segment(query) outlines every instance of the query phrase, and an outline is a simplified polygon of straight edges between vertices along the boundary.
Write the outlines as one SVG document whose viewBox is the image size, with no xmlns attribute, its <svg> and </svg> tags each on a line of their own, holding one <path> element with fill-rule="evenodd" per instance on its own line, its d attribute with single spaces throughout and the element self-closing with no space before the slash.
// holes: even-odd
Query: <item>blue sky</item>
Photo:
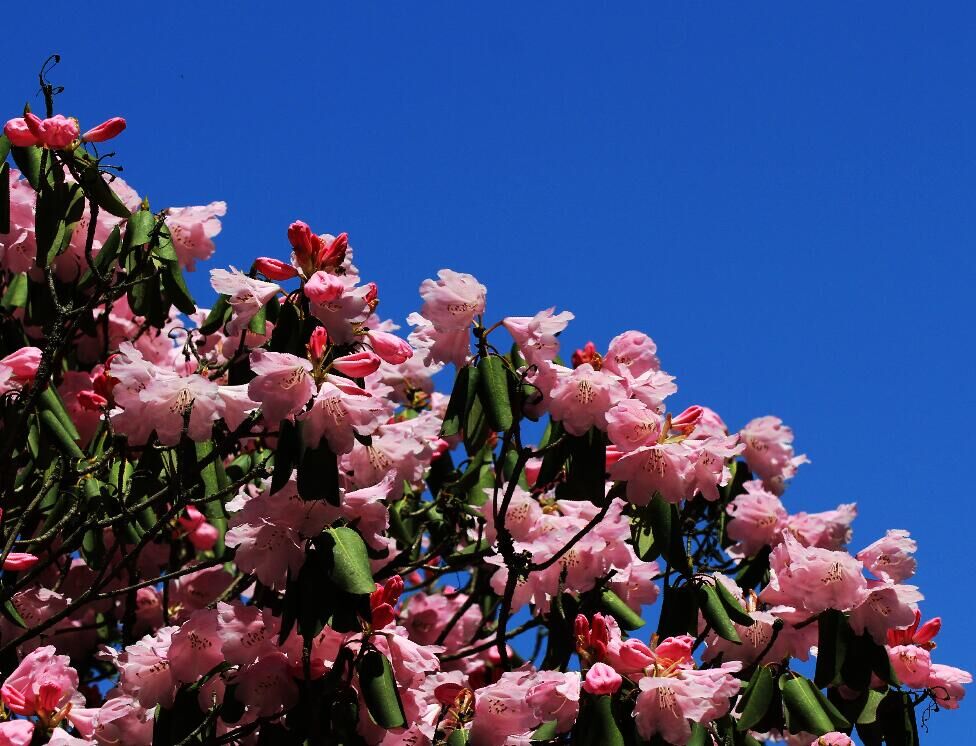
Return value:
<svg viewBox="0 0 976 746">
<path fill-rule="evenodd" d="M 973 612 L 972 554 L 974 433 L 973 331 L 976 68 L 976 9 L 965 3 L 822 3 L 800 6 L 712 3 L 496 3 L 475 8 L 449 2 L 317 4 L 287 14 L 270 14 L 266 3 L 173 3 L 123 12 L 92 2 L 77 20 L 7 34 L 0 88 L 9 115 L 36 93 L 35 72 L 49 51 L 65 57 L 54 77 L 67 88 L 59 107 L 87 124 L 121 113 L 131 127 L 117 142 L 127 178 L 158 207 L 226 200 L 230 208 L 218 243 L 220 264 L 247 265 L 256 254 L 286 254 L 285 227 L 299 217 L 321 231 L 348 231 L 364 275 L 380 285 L 381 311 L 399 320 L 416 307 L 418 283 L 443 266 L 473 273 L 489 287 L 489 318 L 559 306 L 577 314 L 565 337 L 570 347 L 636 327 L 655 337 L 665 369 L 679 377 L 678 405 L 706 403 L 736 428 L 754 416 L 776 413 L 796 429 L 798 447 L 811 458 L 785 497 L 790 510 L 817 510 L 856 500 L 855 550 L 893 527 L 911 529 L 920 542 L 918 582 L 926 596 L 923 614 L 944 616 L 937 659 L 974 670 L 976 655 L 966 636 Z M 969 702 L 961 712 L 933 716 L 927 743 L 945 743 L 968 733 Z M 201 301 L 209 295 L 206 275 L 199 271 L 191 283 Z"/>
</svg>

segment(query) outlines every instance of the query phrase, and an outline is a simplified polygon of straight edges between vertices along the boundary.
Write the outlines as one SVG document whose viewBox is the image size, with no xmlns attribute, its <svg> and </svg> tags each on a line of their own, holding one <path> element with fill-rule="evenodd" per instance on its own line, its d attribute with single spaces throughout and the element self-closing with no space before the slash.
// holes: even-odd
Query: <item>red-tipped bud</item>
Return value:
<svg viewBox="0 0 976 746">
<path fill-rule="evenodd" d="M 340 372 L 352 378 L 363 378 L 375 372 L 379 367 L 382 361 L 375 353 L 368 351 L 363 351 L 341 357 L 333 361 L 333 367 Z"/>
<path fill-rule="evenodd" d="M 369 282 L 364 286 L 368 289 L 365 298 L 366 303 L 373 307 L 379 304 L 378 295 L 378 287 L 375 282 Z"/>
<path fill-rule="evenodd" d="M 576 350 L 573 354 L 571 359 L 573 367 L 576 368 L 588 363 L 598 370 L 602 367 L 602 357 L 598 352 L 593 342 L 591 341 L 585 344 L 583 348 Z"/>
<path fill-rule="evenodd" d="M 297 270 L 290 264 L 274 258 L 268 257 L 260 257 L 255 262 L 255 269 L 269 279 L 275 281 L 284 281 L 296 277 L 298 274 Z"/>
<path fill-rule="evenodd" d="M 922 646 L 929 644 L 937 636 L 941 629 L 942 623 L 940 617 L 935 617 L 920 626 L 914 635 L 914 642 Z"/>
<path fill-rule="evenodd" d="M 403 363 L 413 355 L 413 349 L 406 341 L 393 334 L 380 331 L 369 331 L 366 335 L 375 353 L 385 361 L 394 365 Z"/>
<path fill-rule="evenodd" d="M 187 538 L 197 551 L 209 551 L 214 547 L 219 537 L 219 533 L 216 527 L 209 523 L 205 522 L 188 534 Z"/>
<path fill-rule="evenodd" d="M 683 433 L 691 433 L 701 420 L 705 410 L 700 406 L 695 405 L 688 408 L 676 416 L 672 418 L 671 423 L 672 429 Z"/>
<path fill-rule="evenodd" d="M 77 393 L 76 398 L 81 408 L 90 411 L 101 411 L 108 403 L 108 399 L 100 394 L 93 390 L 85 390 Z"/>
<path fill-rule="evenodd" d="M 344 262 L 348 246 L 348 234 L 344 232 L 337 236 L 328 244 L 321 240 L 322 244 L 318 251 L 316 259 L 316 265 L 318 269 L 333 269 L 340 266 Z"/>
<path fill-rule="evenodd" d="M 434 695 L 438 702 L 443 705 L 449 707 L 454 704 L 465 688 L 459 684 L 448 682 L 435 687 L 434 691 Z"/>
<path fill-rule="evenodd" d="M 288 237 L 299 263 L 309 274 L 317 269 L 316 263 L 317 257 L 324 245 L 324 241 L 303 221 L 295 221 L 288 228 Z"/>
<path fill-rule="evenodd" d="M 316 327 L 311 334 L 307 347 L 311 361 L 317 364 L 325 357 L 325 352 L 329 345 L 329 337 L 325 327 Z"/>
<path fill-rule="evenodd" d="M 93 142 L 103 142 L 113 138 L 120 134 L 126 127 L 126 120 L 121 117 L 113 117 L 85 132 L 82 136 L 82 141 Z"/>
<path fill-rule="evenodd" d="M 35 565 L 39 561 L 38 557 L 32 554 L 16 552 L 10 552 L 2 565 L 5 571 L 17 572 L 29 569 Z"/>
<path fill-rule="evenodd" d="M 185 531 L 193 531 L 205 522 L 206 518 L 195 506 L 188 506 L 184 511 L 182 515 L 178 517 L 178 522 Z"/>
</svg>

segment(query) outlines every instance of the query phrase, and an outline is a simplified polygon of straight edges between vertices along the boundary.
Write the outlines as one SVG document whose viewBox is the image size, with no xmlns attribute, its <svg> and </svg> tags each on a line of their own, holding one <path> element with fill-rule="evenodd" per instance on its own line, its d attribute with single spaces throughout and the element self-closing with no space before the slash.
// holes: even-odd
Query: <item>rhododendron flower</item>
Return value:
<svg viewBox="0 0 976 746">
<path fill-rule="evenodd" d="M 854 743 L 849 736 L 845 733 L 837 731 L 833 731 L 819 737 L 811 746 L 854 746 Z"/>
<path fill-rule="evenodd" d="M 77 691 L 79 680 L 77 671 L 69 665 L 70 659 L 64 655 L 57 655 L 54 646 L 48 645 L 36 649 L 26 655 L 11 675 L 7 677 L 0 690 L 0 696 L 8 709 L 20 715 L 48 715 L 59 710 L 69 703 L 84 705 L 84 699 Z"/>
<path fill-rule="evenodd" d="M 782 542 L 775 547 L 770 555 L 771 573 L 770 583 L 760 594 L 760 600 L 774 604 L 782 604 L 816 614 L 827 609 L 850 610 L 864 601 L 868 593 L 861 563 L 845 552 L 803 547 L 789 534 L 785 534 Z"/>
<path fill-rule="evenodd" d="M 81 139 L 86 142 L 103 142 L 113 138 L 120 134 L 126 127 L 126 120 L 121 117 L 113 117 L 90 129 L 81 135 Z"/>
<path fill-rule="evenodd" d="M 934 700 L 939 706 L 949 709 L 957 709 L 960 701 L 965 697 L 965 690 L 962 685 L 972 683 L 972 675 L 968 672 L 958 668 L 941 664 L 932 664 L 929 671 L 929 676 L 925 686 L 930 692 Z"/>
<path fill-rule="evenodd" d="M 8 120 L 4 127 L 4 133 L 7 137 L 12 145 L 18 147 L 25 147 L 34 146 L 39 143 L 39 139 L 31 130 L 24 117 L 19 117 Z"/>
<path fill-rule="evenodd" d="M 620 688 L 622 681 L 622 677 L 611 667 L 603 663 L 597 662 L 587 672 L 582 687 L 587 692 L 596 696 L 613 694 Z"/>
<path fill-rule="evenodd" d="M 245 330 L 252 319 L 281 289 L 277 284 L 266 282 L 252 278 L 232 267 L 230 271 L 219 269 L 211 269 L 211 285 L 217 292 L 228 296 L 228 302 L 235 314 L 227 326 L 228 335 L 236 335 Z"/>
<path fill-rule="evenodd" d="M 407 318 L 410 324 L 419 328 L 411 335 L 414 346 L 425 350 L 429 360 L 446 363 L 451 362 L 460 367 L 464 365 L 469 355 L 469 330 L 476 316 L 484 312 L 487 290 L 471 275 L 444 269 L 439 271 L 437 280 L 427 279 L 420 285 L 420 294 L 424 301 L 420 314 L 412 314 Z"/>
<path fill-rule="evenodd" d="M 561 422 L 567 431 L 573 435 L 582 435 L 593 426 L 601 430 L 607 430 L 607 413 L 613 404 L 625 396 L 624 389 L 614 376 L 595 370 L 590 364 L 584 364 L 572 370 L 560 368 L 558 380 L 549 394 L 549 409 L 553 418 Z"/>
<path fill-rule="evenodd" d="M 23 117 L 9 120 L 5 126 L 4 132 L 10 140 L 12 144 L 20 147 L 35 146 L 61 150 L 66 149 L 72 142 L 78 138 L 79 132 L 77 121 L 59 114 L 43 120 L 31 113 L 26 113 Z"/>
<path fill-rule="evenodd" d="M 610 478 L 627 482 L 626 494 L 628 500 L 636 505 L 646 505 L 657 491 L 668 502 L 677 503 L 692 496 L 691 465 L 688 448 L 680 443 L 666 443 L 640 447 L 624 455 L 610 467 Z"/>
<path fill-rule="evenodd" d="M 0 746 L 31 746 L 35 726 L 34 723 L 28 720 L 13 720 L 0 723 Z"/>
<path fill-rule="evenodd" d="M 347 284 L 341 277 L 317 270 L 305 284 L 303 288 L 305 295 L 313 302 L 319 304 L 325 304 L 340 298 L 346 290 Z"/>
<path fill-rule="evenodd" d="M 885 536 L 861 550 L 856 556 L 872 574 L 881 579 L 899 583 L 914 575 L 917 563 L 913 556 L 917 548 L 916 542 L 910 538 L 909 532 L 904 530 L 889 530 Z"/>
<path fill-rule="evenodd" d="M 606 413 L 607 431 L 610 441 L 625 453 L 640 447 L 656 443 L 661 432 L 662 420 L 659 414 L 638 400 L 632 399 L 623 399 L 615 403 Z"/>
<path fill-rule="evenodd" d="M 726 509 L 731 518 L 727 525 L 727 535 L 737 543 L 733 549 L 738 556 L 754 556 L 765 546 L 773 546 L 778 542 L 782 531 L 785 527 L 788 515 L 779 498 L 774 494 L 764 489 L 761 480 L 752 480 L 743 484 L 745 492 L 735 497 Z"/>
<path fill-rule="evenodd" d="M 258 349 L 250 354 L 251 369 L 258 375 L 248 384 L 248 394 L 251 399 L 259 403 L 266 422 L 275 427 L 280 421 L 302 410 L 316 392 L 315 383 L 311 376 L 312 363 L 305 359 L 286 353 L 279 353 Z"/>
<path fill-rule="evenodd" d="M 213 238 L 221 232 L 220 218 L 226 214 L 226 202 L 216 201 L 204 206 L 198 206 L 171 208 L 166 211 L 166 224 L 170 231 L 174 247 L 181 266 L 190 271 L 194 271 L 196 260 L 209 260 L 215 249 Z"/>
<path fill-rule="evenodd" d="M 660 370 L 660 363 L 656 355 L 657 349 L 656 345 L 650 337 L 638 331 L 628 331 L 617 336 L 611 341 L 602 363 L 603 369 L 614 374 L 636 380 L 647 373 Z"/>
<path fill-rule="evenodd" d="M 767 489 L 777 494 L 781 494 L 785 486 L 785 481 L 794 476 L 798 466 L 809 461 L 805 455 L 795 456 L 792 444 L 793 440 L 793 431 L 778 418 L 767 416 L 754 419 L 747 424 L 739 434 L 746 447 L 743 454 L 752 472 L 762 479 Z"/>
<path fill-rule="evenodd" d="M 255 269 L 269 279 L 276 281 L 284 281 L 298 276 L 297 270 L 290 264 L 274 258 L 268 257 L 260 257 L 254 262 Z"/>
<path fill-rule="evenodd" d="M 165 707 L 172 706 L 177 686 L 170 669 L 169 651 L 172 635 L 180 629 L 176 625 L 160 628 L 154 635 L 147 635 L 135 644 L 125 647 L 121 653 L 110 652 L 120 672 L 119 686 L 124 692 L 138 701 L 143 707 L 152 708 L 161 705 Z"/>
<path fill-rule="evenodd" d="M 0 395 L 12 390 L 16 390 L 33 381 L 43 352 L 37 347 L 25 347 L 0 359 Z"/>
<path fill-rule="evenodd" d="M 541 361 L 551 361 L 557 355 L 559 348 L 558 336 L 575 316 L 570 312 L 566 311 L 555 314 L 553 307 L 539 312 L 534 317 L 506 317 L 502 323 L 517 343 L 523 356 L 530 365 L 534 365 Z"/>
<path fill-rule="evenodd" d="M 335 454 L 347 454 L 354 448 L 355 434 L 368 435 L 375 431 L 384 419 L 390 416 L 391 408 L 381 400 L 376 398 L 347 379 L 330 375 L 321 385 L 308 411 L 298 416 L 299 420 L 305 423 L 303 433 L 306 444 L 315 447 L 325 437 L 331 450 Z"/>
</svg>

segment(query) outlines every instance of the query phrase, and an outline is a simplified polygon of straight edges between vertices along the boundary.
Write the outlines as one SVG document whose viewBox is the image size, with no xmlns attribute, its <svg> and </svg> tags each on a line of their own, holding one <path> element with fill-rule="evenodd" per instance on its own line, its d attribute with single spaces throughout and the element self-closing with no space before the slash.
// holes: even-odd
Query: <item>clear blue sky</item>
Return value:
<svg viewBox="0 0 976 746">
<path fill-rule="evenodd" d="M 158 207 L 226 200 L 229 207 L 217 261 L 245 265 L 257 254 L 286 254 L 285 226 L 300 217 L 321 231 L 348 231 L 363 273 L 380 284 L 383 312 L 400 320 L 417 306 L 416 286 L 442 266 L 473 273 L 488 286 L 490 318 L 558 305 L 577 314 L 565 338 L 573 346 L 592 338 L 600 345 L 627 327 L 645 330 L 657 340 L 665 369 L 679 377 L 678 404 L 707 403 L 736 428 L 755 415 L 778 414 L 796 429 L 799 448 L 812 458 L 785 497 L 791 510 L 819 510 L 856 499 L 860 507 L 853 547 L 865 546 L 888 527 L 909 528 L 917 536 L 924 614 L 945 617 L 937 659 L 976 670 L 971 634 L 973 613 L 974 317 L 976 7 L 967 3 L 819 3 L 788 9 L 772 3 L 492 3 L 476 10 L 455 2 L 311 4 L 285 14 L 266 4 L 197 2 L 127 7 L 49 3 L 45 24 L 7 26 L 0 89 L 8 115 L 35 93 L 35 71 L 51 50 L 65 57 L 55 76 L 67 89 L 60 108 L 88 123 L 121 113 L 131 128 L 117 141 L 128 179 Z M 935 715 L 926 743 L 966 742 L 976 696 L 960 712 Z M 191 284 L 201 300 L 209 296 L 206 275 L 199 271 Z"/>
</svg>

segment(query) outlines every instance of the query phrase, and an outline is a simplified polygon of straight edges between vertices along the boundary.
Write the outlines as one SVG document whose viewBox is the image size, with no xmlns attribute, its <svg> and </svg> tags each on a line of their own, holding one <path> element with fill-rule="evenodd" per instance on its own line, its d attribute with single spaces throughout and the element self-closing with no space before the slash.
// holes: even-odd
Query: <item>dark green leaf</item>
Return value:
<svg viewBox="0 0 976 746">
<path fill-rule="evenodd" d="M 11 154 L 16 165 L 28 182 L 36 191 L 40 191 L 41 177 L 41 170 L 43 154 L 41 148 L 33 146 L 22 147 L 14 146 L 10 149 Z"/>
<path fill-rule="evenodd" d="M 477 369 L 470 366 L 465 366 L 458 371 L 447 407 L 440 434 L 445 437 L 450 437 L 461 431 L 465 418 L 468 401 L 472 399 L 477 388 Z"/>
<path fill-rule="evenodd" d="M 12 276 L 0 303 L 0 306 L 8 310 L 25 307 L 28 299 L 29 279 L 27 274 L 17 274 Z"/>
<path fill-rule="evenodd" d="M 214 456 L 214 445 L 212 441 L 207 440 L 194 443 L 194 447 L 197 463 L 197 470 L 204 488 L 204 497 L 211 498 L 200 506 L 209 523 L 218 531 L 218 538 L 213 550 L 217 557 L 221 557 L 224 552 L 224 538 L 228 523 L 227 517 L 222 499 L 213 498 L 221 492 L 221 476 L 219 472 L 224 468 L 220 458 Z"/>
<path fill-rule="evenodd" d="M 40 421 L 45 430 L 55 441 L 59 450 L 66 455 L 80 459 L 85 457 L 79 446 L 64 428 L 60 421 L 55 414 L 48 410 L 44 410 L 39 413 Z"/>
<path fill-rule="evenodd" d="M 625 630 L 633 630 L 644 626 L 645 622 L 638 612 L 633 611 L 613 590 L 604 589 L 601 594 L 600 599 L 602 608 L 612 615 L 617 621 L 621 628 Z"/>
<path fill-rule="evenodd" d="M 728 641 L 739 644 L 741 640 L 733 624 L 725 607 L 722 603 L 713 584 L 703 582 L 698 588 L 699 607 L 706 621 L 719 636 Z"/>
<path fill-rule="evenodd" d="M 82 188 L 89 199 L 97 204 L 100 208 L 117 217 L 129 219 L 130 211 L 106 182 L 96 164 L 92 163 L 82 168 L 80 183 Z"/>
<path fill-rule="evenodd" d="M 324 500 L 337 507 L 340 503 L 339 473 L 337 456 L 330 449 L 327 441 L 323 439 L 317 446 L 303 448 L 298 468 L 297 485 L 299 494 L 303 500 Z"/>
<path fill-rule="evenodd" d="M 206 335 L 212 334 L 222 327 L 231 311 L 227 295 L 221 294 L 217 299 L 200 328 L 200 332 Z"/>
<path fill-rule="evenodd" d="M 769 668 L 765 666 L 759 666 L 753 674 L 743 695 L 738 708 L 741 713 L 736 725 L 738 731 L 745 731 L 753 729 L 765 716 L 772 702 L 774 693 L 774 683 L 772 674 Z"/>
<path fill-rule="evenodd" d="M 342 591 L 352 594 L 368 594 L 373 592 L 375 588 L 367 550 L 362 538 L 354 529 L 347 527 L 334 527 L 326 530 L 324 535 L 332 553 L 331 578 Z"/>
<path fill-rule="evenodd" d="M 512 427 L 513 417 L 507 379 L 508 373 L 502 358 L 493 355 L 480 359 L 477 367 L 478 373 L 477 380 L 480 397 L 488 416 L 488 421 L 493 431 L 507 431 Z"/>
<path fill-rule="evenodd" d="M 5 234 L 10 234 L 10 218 L 9 165 L 4 162 L 0 167 L 0 233 Z"/>
<path fill-rule="evenodd" d="M 382 727 L 388 729 L 403 727 L 406 722 L 391 663 L 383 654 L 373 649 L 366 652 L 361 659 L 358 670 L 361 690 L 368 711 L 373 721 Z"/>
<path fill-rule="evenodd" d="M 193 314 L 196 309 L 195 303 L 184 281 L 183 274 L 178 262 L 174 261 L 165 261 L 162 268 L 162 285 L 170 302 L 179 310 L 187 314 Z"/>
<path fill-rule="evenodd" d="M 850 631 L 845 615 L 840 611 L 829 609 L 820 614 L 818 621 L 818 649 L 815 675 L 814 680 L 818 687 L 827 687 L 840 683 L 843 679 L 841 673 L 845 658 Z"/>
</svg>

